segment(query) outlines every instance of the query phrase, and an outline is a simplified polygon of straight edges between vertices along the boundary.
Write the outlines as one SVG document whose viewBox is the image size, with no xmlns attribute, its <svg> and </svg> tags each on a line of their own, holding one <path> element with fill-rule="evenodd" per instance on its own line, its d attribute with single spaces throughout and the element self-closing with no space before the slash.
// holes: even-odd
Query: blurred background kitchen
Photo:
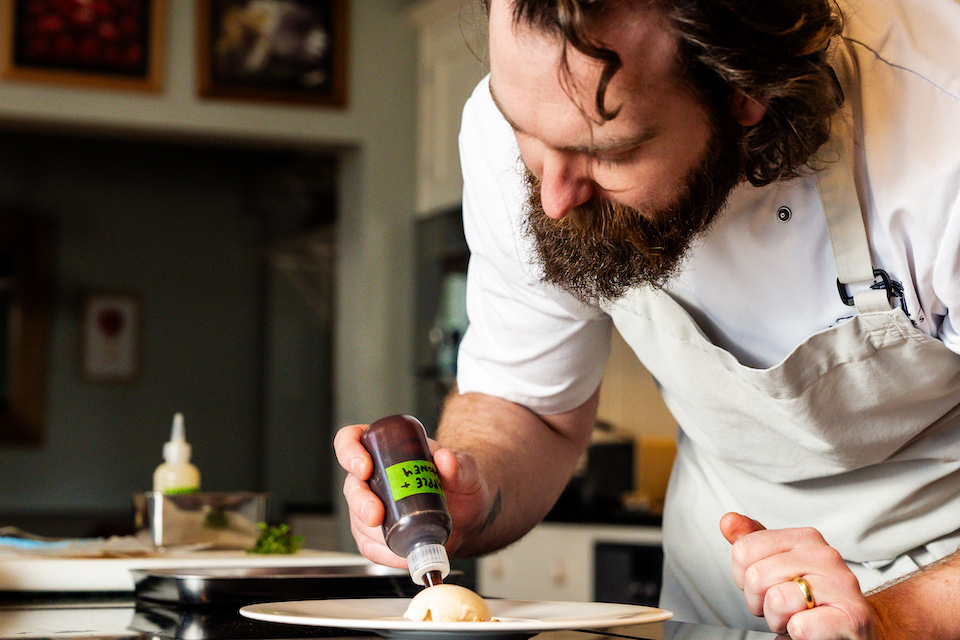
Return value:
<svg viewBox="0 0 960 640">
<path fill-rule="evenodd" d="M 343 48 L 344 92 L 322 104 L 267 92 L 213 91 L 198 45 L 210 44 L 211 19 L 250 2 L 186 0 L 165 4 L 151 49 L 159 54 L 151 87 L 120 87 L 76 78 L 19 73 L 10 55 L 12 15 L 6 16 L 0 96 L 0 327 L 6 344 L 0 351 L 0 523 L 51 536 L 95 536 L 130 533 L 131 493 L 148 490 L 175 412 L 182 412 L 204 491 L 268 491 L 271 519 L 290 521 L 313 549 L 354 550 L 341 510 L 341 477 L 330 446 L 336 428 L 394 413 L 413 413 L 433 429 L 442 396 L 455 375 L 455 349 L 467 324 L 462 299 L 467 254 L 459 221 L 460 179 L 456 140 L 461 106 L 484 72 L 483 25 L 472 0 L 343 0 L 345 30 L 335 38 Z M 532 538 L 549 593 L 531 593 L 507 554 L 487 559 L 478 571 L 488 593 L 557 599 L 599 599 L 592 577 L 600 568 L 657 575 L 658 514 L 673 453 L 673 423 L 648 376 L 615 335 L 595 444 L 557 510 Z M 584 566 L 570 566 L 572 550 L 582 549 Z"/>
</svg>

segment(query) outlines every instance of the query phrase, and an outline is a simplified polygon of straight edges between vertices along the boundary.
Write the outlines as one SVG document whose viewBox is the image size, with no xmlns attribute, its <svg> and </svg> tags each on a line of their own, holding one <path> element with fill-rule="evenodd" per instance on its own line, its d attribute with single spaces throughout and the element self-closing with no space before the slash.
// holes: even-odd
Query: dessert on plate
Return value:
<svg viewBox="0 0 960 640">
<path fill-rule="evenodd" d="M 478 594 L 464 587 L 451 584 L 439 584 L 424 589 L 412 599 L 408 608 L 404 614 L 405 618 L 415 621 L 460 622 L 483 622 L 492 620 L 492 614 L 489 606 Z"/>
</svg>

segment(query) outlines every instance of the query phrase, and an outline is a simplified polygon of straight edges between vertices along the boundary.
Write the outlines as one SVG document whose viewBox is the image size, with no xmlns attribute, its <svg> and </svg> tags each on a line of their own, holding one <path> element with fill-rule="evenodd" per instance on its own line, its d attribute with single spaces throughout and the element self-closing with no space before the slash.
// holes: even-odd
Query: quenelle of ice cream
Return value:
<svg viewBox="0 0 960 640">
<path fill-rule="evenodd" d="M 492 617 L 491 611 L 487 603 L 479 595 L 468 589 L 454 584 L 438 584 L 424 589 L 412 599 L 408 608 L 404 614 L 405 618 L 415 621 L 460 622 L 491 621 Z"/>
</svg>

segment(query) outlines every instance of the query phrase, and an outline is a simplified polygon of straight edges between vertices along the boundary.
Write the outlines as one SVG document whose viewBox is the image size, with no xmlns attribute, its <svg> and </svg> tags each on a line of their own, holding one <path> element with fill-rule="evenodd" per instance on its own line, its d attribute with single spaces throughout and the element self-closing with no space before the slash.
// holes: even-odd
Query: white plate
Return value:
<svg viewBox="0 0 960 640">
<path fill-rule="evenodd" d="M 528 637 L 550 630 L 581 629 L 600 629 L 618 626 L 651 623 L 669 619 L 673 613 L 656 608 L 634 605 L 599 603 L 528 601 L 504 599 L 487 599 L 496 622 L 414 622 L 401 617 L 411 601 L 405 598 L 366 598 L 281 602 L 250 605 L 239 609 L 242 616 L 265 621 L 293 624 L 364 630 L 388 637 L 400 637 L 413 634 L 419 637 L 509 638 Z"/>
</svg>

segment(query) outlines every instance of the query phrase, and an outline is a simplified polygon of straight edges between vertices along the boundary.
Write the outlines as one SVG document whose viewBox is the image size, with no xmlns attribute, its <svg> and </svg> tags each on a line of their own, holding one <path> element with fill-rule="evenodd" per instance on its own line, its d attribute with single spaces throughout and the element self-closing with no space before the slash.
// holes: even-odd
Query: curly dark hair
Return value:
<svg viewBox="0 0 960 640">
<path fill-rule="evenodd" d="M 842 15 L 833 0 L 504 0 L 512 2 L 513 20 L 560 36 L 565 45 L 602 62 L 603 72 L 596 88 L 595 105 L 603 120 L 615 117 L 619 108 L 606 105 L 606 87 L 622 65 L 619 55 L 590 34 L 590 27 L 607 12 L 627 7 L 652 7 L 667 17 L 678 39 L 680 80 L 715 113 L 729 113 L 732 98 L 737 89 L 766 105 L 768 111 L 760 122 L 744 131 L 741 146 L 746 179 L 757 186 L 802 174 L 815 151 L 830 137 L 830 118 L 843 101 L 842 91 L 827 58 L 831 40 L 841 33 Z M 488 13 L 491 0 L 480 0 Z"/>
</svg>

